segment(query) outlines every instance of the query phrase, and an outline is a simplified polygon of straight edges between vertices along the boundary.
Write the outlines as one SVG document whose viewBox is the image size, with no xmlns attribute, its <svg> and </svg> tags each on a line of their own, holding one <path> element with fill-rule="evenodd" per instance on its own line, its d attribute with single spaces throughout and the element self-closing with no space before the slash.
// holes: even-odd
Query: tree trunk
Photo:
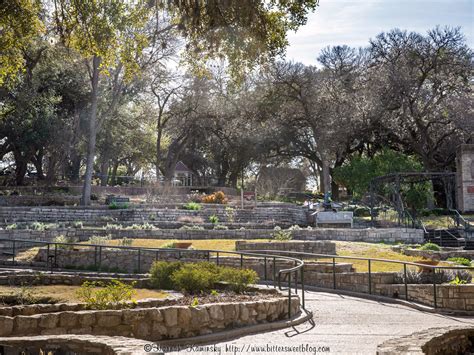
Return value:
<svg viewBox="0 0 474 355">
<path fill-rule="evenodd" d="M 84 182 L 81 203 L 82 206 L 90 205 L 91 187 L 92 178 L 95 153 L 97 126 L 97 109 L 98 93 L 99 71 L 99 67 L 101 60 L 99 57 L 95 56 L 93 58 L 92 78 L 91 83 L 92 89 L 91 96 L 91 108 L 89 124 L 89 136 L 87 154 L 86 169 Z"/>
<path fill-rule="evenodd" d="M 323 159 L 322 162 L 322 183 L 323 193 L 325 194 L 330 192 L 331 190 L 330 173 L 329 162 L 325 159 Z"/>
<path fill-rule="evenodd" d="M 101 162 L 100 168 L 101 180 L 101 186 L 107 186 L 108 180 L 109 161 L 107 158 L 103 158 L 105 159 Z"/>
<path fill-rule="evenodd" d="M 32 160 L 37 172 L 37 179 L 40 180 L 44 180 L 45 176 L 44 177 L 43 164 L 43 150 L 42 148 L 38 150 L 37 155 L 36 153 Z"/>
<path fill-rule="evenodd" d="M 15 159 L 15 181 L 17 186 L 25 185 L 24 184 L 24 178 L 27 171 L 27 165 L 28 161 L 25 159 Z"/>
<path fill-rule="evenodd" d="M 118 161 L 114 161 L 113 167 L 112 170 L 110 184 L 113 186 L 115 186 L 116 182 L 116 178 L 117 172 L 119 166 L 119 162 Z"/>
<path fill-rule="evenodd" d="M 161 148 L 162 132 L 160 120 L 157 125 L 157 131 L 156 150 L 156 158 L 155 156 L 156 162 L 155 161 L 156 169 L 156 177 L 157 181 L 159 181 L 159 177 L 161 173 L 160 169 L 161 161 Z"/>
</svg>

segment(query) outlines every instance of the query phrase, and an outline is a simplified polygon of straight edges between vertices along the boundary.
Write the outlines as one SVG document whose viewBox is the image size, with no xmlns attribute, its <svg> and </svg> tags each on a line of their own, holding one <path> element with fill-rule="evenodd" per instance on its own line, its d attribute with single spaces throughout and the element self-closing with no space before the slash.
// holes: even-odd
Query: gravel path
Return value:
<svg viewBox="0 0 474 355">
<path fill-rule="evenodd" d="M 201 354 L 279 354 L 375 354 L 377 345 L 387 339 L 405 335 L 428 328 L 444 326 L 469 324 L 474 326 L 474 317 L 456 317 L 422 312 L 405 306 L 328 293 L 316 292 L 307 292 L 307 306 L 314 311 L 314 325 L 308 322 L 293 328 L 289 328 L 276 331 L 246 336 L 226 342 L 216 344 L 216 351 L 193 349 L 184 350 L 180 353 Z M 293 351 L 284 351 L 271 346 L 294 346 Z M 312 351 L 304 351 L 306 346 L 313 347 Z"/>
</svg>

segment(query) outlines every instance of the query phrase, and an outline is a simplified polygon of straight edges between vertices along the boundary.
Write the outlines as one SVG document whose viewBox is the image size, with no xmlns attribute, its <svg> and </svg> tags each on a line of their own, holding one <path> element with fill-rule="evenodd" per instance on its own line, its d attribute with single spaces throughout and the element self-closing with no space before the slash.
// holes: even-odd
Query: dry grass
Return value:
<svg viewBox="0 0 474 355">
<path fill-rule="evenodd" d="M 348 256 L 368 258 L 373 258 L 404 261 L 411 262 L 417 262 L 423 260 L 419 257 L 408 256 L 391 250 L 390 245 L 379 243 L 347 242 L 336 241 L 336 250 L 338 255 L 343 256 Z M 386 262 L 371 262 L 371 271 L 378 272 L 382 272 L 399 271 L 403 270 L 403 264 L 390 263 Z M 363 260 L 336 259 L 336 262 L 343 262 L 343 261 L 352 263 L 357 272 L 368 272 L 368 262 Z M 442 265 L 446 263 L 441 263 L 438 265 Z"/>
<path fill-rule="evenodd" d="M 52 298 L 60 302 L 80 302 L 76 295 L 76 291 L 81 287 L 79 286 L 55 285 L 48 285 L 44 286 L 32 286 L 27 288 L 34 297 L 45 297 Z M 159 290 L 145 289 L 135 289 L 137 293 L 134 297 L 136 300 L 148 298 L 165 298 L 168 294 Z M 16 294 L 20 292 L 22 288 L 19 286 L 0 286 L 0 295 L 7 295 Z"/>
<path fill-rule="evenodd" d="M 192 243 L 192 248 L 203 250 L 201 249 L 205 249 L 231 251 L 235 251 L 235 244 L 236 240 L 228 239 L 207 239 L 185 240 L 154 239 L 133 239 L 132 246 L 137 247 L 157 248 L 161 247 L 166 244 L 174 242 Z M 111 240 L 106 243 L 109 245 L 119 245 L 120 240 Z M 267 242 L 269 239 L 255 239 L 253 240 L 248 240 L 248 242 Z"/>
</svg>

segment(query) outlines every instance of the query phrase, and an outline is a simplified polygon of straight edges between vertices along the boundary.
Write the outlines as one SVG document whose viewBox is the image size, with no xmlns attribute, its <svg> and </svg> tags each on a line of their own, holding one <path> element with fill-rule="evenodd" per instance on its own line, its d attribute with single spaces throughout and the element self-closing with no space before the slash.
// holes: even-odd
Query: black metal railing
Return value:
<svg viewBox="0 0 474 355">
<path fill-rule="evenodd" d="M 292 287 L 294 288 L 294 293 L 298 296 L 298 284 L 300 288 L 302 309 L 305 309 L 304 261 L 290 256 L 285 256 L 274 254 L 238 251 L 232 251 L 205 249 L 156 248 L 150 248 L 127 246 L 120 246 L 96 244 L 70 243 L 54 242 L 19 239 L 10 239 L 0 238 L 0 253 L 8 258 L 11 258 L 11 262 L 1 265 L 3 267 L 14 267 L 18 265 L 16 257 L 19 251 L 40 246 L 46 248 L 46 262 L 45 269 L 53 273 L 55 269 L 59 268 L 58 263 L 58 255 L 62 248 L 76 248 L 93 250 L 94 254 L 94 266 L 97 271 L 101 271 L 102 267 L 103 249 L 114 250 L 132 251 L 136 252 L 136 273 L 141 273 L 143 270 L 143 257 L 148 253 L 152 253 L 154 261 L 160 260 L 160 253 L 175 254 L 178 261 L 186 257 L 186 254 L 191 254 L 200 255 L 203 260 L 213 261 L 220 266 L 222 255 L 233 255 L 240 258 L 240 268 L 244 267 L 246 258 L 263 258 L 264 273 L 263 278 L 265 282 L 269 282 L 268 271 L 268 265 L 271 261 L 273 270 L 273 287 L 285 291 L 282 285 L 286 276 L 287 280 L 288 302 L 288 317 L 291 318 L 291 302 L 293 294 Z M 281 268 L 277 270 L 277 262 L 289 262 L 295 266 L 287 268 Z M 294 277 L 294 286 L 291 278 Z M 298 281 L 298 275 L 300 277 L 299 284 Z M 78 270 L 82 266 L 77 266 Z"/>
<path fill-rule="evenodd" d="M 347 260 L 361 260 L 367 262 L 368 274 L 368 293 L 373 295 L 372 278 L 373 273 L 372 268 L 374 262 L 378 262 L 395 264 L 403 266 L 402 272 L 403 276 L 405 295 L 405 300 L 409 301 L 408 284 L 408 266 L 414 266 L 419 268 L 430 269 L 433 276 L 432 288 L 433 286 L 433 304 L 434 308 L 437 308 L 437 285 L 439 285 L 437 277 L 436 277 L 438 270 L 468 270 L 474 275 L 474 267 L 462 266 L 439 266 L 413 262 L 375 258 L 370 258 L 347 256 L 343 256 L 302 252 L 285 251 L 277 250 L 255 250 L 256 253 L 266 253 L 290 255 L 294 255 L 300 257 L 304 257 L 307 259 L 330 259 L 332 266 L 332 276 L 333 280 L 332 285 L 332 289 L 337 290 L 336 265 L 337 267 L 336 260 L 340 259 Z M 351 292 L 364 294 L 364 292 L 353 291 Z"/>
</svg>

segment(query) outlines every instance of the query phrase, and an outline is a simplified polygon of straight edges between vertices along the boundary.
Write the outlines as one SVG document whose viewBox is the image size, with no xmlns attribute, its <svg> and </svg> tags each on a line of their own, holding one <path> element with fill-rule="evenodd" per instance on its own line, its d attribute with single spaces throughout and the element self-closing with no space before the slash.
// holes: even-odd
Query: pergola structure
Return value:
<svg viewBox="0 0 474 355">
<path fill-rule="evenodd" d="M 450 209 L 454 208 L 455 204 L 454 198 L 456 189 L 456 174 L 451 172 L 399 172 L 377 177 L 371 180 L 369 187 L 371 218 L 373 221 L 373 210 L 376 199 L 376 193 L 379 187 L 383 185 L 390 184 L 394 187 L 392 191 L 394 195 L 393 204 L 400 217 L 404 212 L 404 206 L 402 198 L 402 191 L 401 186 L 404 184 L 413 184 L 422 183 L 428 181 L 437 181 L 441 182 L 443 187 L 446 198 L 446 207 Z"/>
</svg>

